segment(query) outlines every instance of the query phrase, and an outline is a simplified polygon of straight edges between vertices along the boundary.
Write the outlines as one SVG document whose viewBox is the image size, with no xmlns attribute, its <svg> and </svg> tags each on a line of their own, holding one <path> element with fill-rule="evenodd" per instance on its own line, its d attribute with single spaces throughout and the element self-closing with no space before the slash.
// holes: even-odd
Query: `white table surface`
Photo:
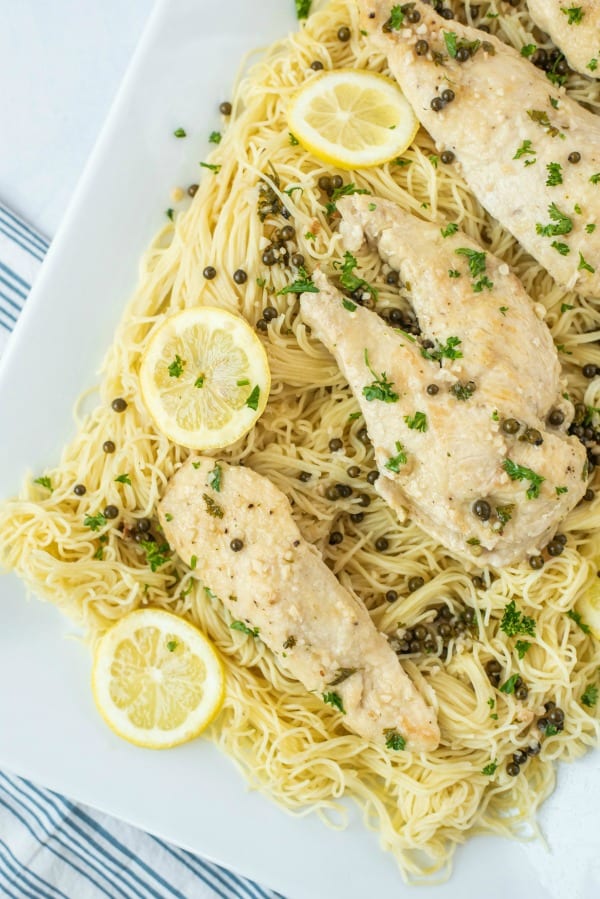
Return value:
<svg viewBox="0 0 600 899">
<path fill-rule="evenodd" d="M 0 0 L 0 199 L 18 212 L 49 237 L 55 234 L 153 5 L 153 0 Z"/>
</svg>

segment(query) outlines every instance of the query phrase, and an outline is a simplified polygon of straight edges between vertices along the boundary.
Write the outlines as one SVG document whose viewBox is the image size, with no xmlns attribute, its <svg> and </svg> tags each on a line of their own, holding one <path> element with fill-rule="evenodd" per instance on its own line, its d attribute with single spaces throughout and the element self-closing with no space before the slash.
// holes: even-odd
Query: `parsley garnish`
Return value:
<svg viewBox="0 0 600 899">
<path fill-rule="evenodd" d="M 171 640 L 167 642 L 166 646 L 168 651 L 170 652 L 174 652 L 177 647 L 178 643 L 174 640 Z"/>
<path fill-rule="evenodd" d="M 587 64 L 586 66 L 589 70 L 593 72 L 594 70 L 595 72 L 598 67 L 598 61 L 596 58 L 592 58 Z"/>
<path fill-rule="evenodd" d="M 168 543 L 157 544 L 155 541 L 141 541 L 140 544 L 146 554 L 146 560 L 150 567 L 152 572 L 154 572 L 165 563 L 169 561 L 169 556 L 170 548 Z"/>
<path fill-rule="evenodd" d="M 581 697 L 581 703 L 587 707 L 591 708 L 596 705 L 598 698 L 598 687 L 593 684 L 589 684 L 586 688 L 584 692 Z"/>
<path fill-rule="evenodd" d="M 366 281 L 358 277 L 353 273 L 358 264 L 356 258 L 349 252 L 345 252 L 343 263 L 334 263 L 334 267 L 340 268 L 340 284 L 347 290 L 352 292 L 356 290 L 362 289 L 370 293 L 373 298 L 377 299 L 378 291 Z"/>
<path fill-rule="evenodd" d="M 203 498 L 205 503 L 207 513 L 212 517 L 222 519 L 224 514 L 223 509 L 207 494 L 203 494 Z"/>
<path fill-rule="evenodd" d="M 197 556 L 192 554 L 189 565 L 190 570 L 195 570 L 197 565 Z"/>
<path fill-rule="evenodd" d="M 482 292 L 483 289 L 486 288 L 491 290 L 494 286 L 493 282 L 490 281 L 486 274 L 478 281 L 473 283 L 473 291 L 477 293 Z"/>
<path fill-rule="evenodd" d="M 522 640 L 518 640 L 515 644 L 515 648 L 517 652 L 519 659 L 523 659 L 528 650 L 532 644 L 528 641 Z"/>
<path fill-rule="evenodd" d="M 440 228 L 440 231 L 443 238 L 446 238 L 454 234 L 459 230 L 457 224 L 451 221 L 446 228 Z"/>
<path fill-rule="evenodd" d="M 455 250 L 455 254 L 464 256 L 468 258 L 469 269 L 473 278 L 474 278 L 486 271 L 486 253 L 467 248 L 459 248 Z"/>
<path fill-rule="evenodd" d="M 537 474 L 527 467 L 522 466 L 507 458 L 503 464 L 503 468 L 512 480 L 529 480 L 530 484 L 526 493 L 528 499 L 533 499 L 539 497 L 540 487 L 545 480 L 543 476 Z"/>
<path fill-rule="evenodd" d="M 173 208 L 168 208 L 165 213 L 166 217 L 167 216 L 172 222 L 174 217 L 174 212 Z"/>
<path fill-rule="evenodd" d="M 430 154 L 428 158 L 431 164 L 434 168 L 437 168 L 439 160 L 439 156 L 438 156 L 434 154 Z"/>
<path fill-rule="evenodd" d="M 596 224 L 592 223 L 588 223 L 585 227 L 586 232 L 590 234 L 594 232 L 596 228 Z"/>
<path fill-rule="evenodd" d="M 496 514 L 498 519 L 499 525 L 497 529 L 498 533 L 503 534 L 504 528 L 512 518 L 512 514 L 514 509 L 514 504 L 507 504 L 507 505 L 496 507 Z"/>
<path fill-rule="evenodd" d="M 342 714 L 346 714 L 343 704 L 342 699 L 337 692 L 328 692 L 323 694 L 323 700 L 326 704 L 330 704 L 334 708 L 341 712 Z"/>
<path fill-rule="evenodd" d="M 132 483 L 128 474 L 125 473 L 120 475 L 115 478 L 115 482 L 122 483 L 126 484 L 130 486 L 132 485 Z"/>
<path fill-rule="evenodd" d="M 42 476 L 35 479 L 33 483 L 38 484 L 43 487 L 52 492 L 53 489 L 50 477 Z"/>
<path fill-rule="evenodd" d="M 583 621 L 581 614 L 574 610 L 570 610 L 565 614 L 588 636 L 591 632 L 589 625 Z"/>
<path fill-rule="evenodd" d="M 296 645 L 297 641 L 295 636 L 291 635 L 286 638 L 286 639 L 283 644 L 283 648 L 286 649 L 290 649 L 294 647 Z"/>
<path fill-rule="evenodd" d="M 500 312 L 504 317 L 506 314 L 508 310 L 509 312 L 509 307 L 505 306 L 502 306 L 498 308 Z"/>
<path fill-rule="evenodd" d="M 537 44 L 527 44 L 521 48 L 520 52 L 523 57 L 528 58 L 533 55 L 533 54 L 537 49 Z"/>
<path fill-rule="evenodd" d="M 560 495 L 568 492 L 568 487 L 564 486 L 557 486 L 555 489 L 557 496 L 561 496 Z"/>
<path fill-rule="evenodd" d="M 165 513 L 165 519 L 168 523 L 169 522 L 173 521 L 173 515 L 170 513 Z"/>
<path fill-rule="evenodd" d="M 552 162 L 546 165 L 546 167 L 548 173 L 548 177 L 546 181 L 546 186 L 555 186 L 563 183 L 562 170 L 561 164 L 556 162 Z"/>
<path fill-rule="evenodd" d="M 548 208 L 548 213 L 551 219 L 554 224 L 550 224 L 543 226 L 540 223 L 536 224 L 536 231 L 539 235 L 546 236 L 557 236 L 567 234 L 571 232 L 573 227 L 573 221 L 558 208 L 554 202 Z"/>
<path fill-rule="evenodd" d="M 565 256 L 570 254 L 570 247 L 566 244 L 562 242 L 558 241 L 553 241 L 550 246 L 557 251 L 561 255 Z"/>
<path fill-rule="evenodd" d="M 289 132 L 288 131 L 289 137 L 289 141 L 290 145 L 295 146 L 299 145 L 299 141 L 298 140 L 293 133 Z"/>
<path fill-rule="evenodd" d="M 345 309 L 350 312 L 352 312 L 356 310 L 358 305 L 345 298 L 342 299 L 342 304 Z"/>
<path fill-rule="evenodd" d="M 182 375 L 186 362 L 180 358 L 180 356 L 176 353 L 175 359 L 168 365 L 168 370 L 170 377 L 174 377 L 178 378 Z"/>
<path fill-rule="evenodd" d="M 575 308 L 572 304 L 563 303 L 562 302 L 560 312 L 561 310 L 561 314 L 564 314 L 566 312 Z"/>
<path fill-rule="evenodd" d="M 309 16 L 312 0 L 295 0 L 296 10 L 298 20 L 305 19 Z"/>
<path fill-rule="evenodd" d="M 500 692 L 507 694 L 514 694 L 516 684 L 520 677 L 521 676 L 517 673 L 511 676 L 504 684 L 499 687 Z"/>
<path fill-rule="evenodd" d="M 550 103 L 554 109 L 558 109 L 559 104 L 559 100 L 556 98 L 549 96 L 549 99 Z"/>
<path fill-rule="evenodd" d="M 532 149 L 532 144 L 531 140 L 525 139 L 515 153 L 513 159 L 517 160 L 527 155 L 536 155 L 536 150 Z"/>
<path fill-rule="evenodd" d="M 581 252 L 579 252 L 579 261 L 578 270 L 585 270 L 591 273 L 595 273 L 596 269 L 586 261 Z"/>
<path fill-rule="evenodd" d="M 386 729 L 384 732 L 386 748 L 396 751 L 401 751 L 405 749 L 406 743 L 405 738 L 394 729 Z"/>
<path fill-rule="evenodd" d="M 568 17 L 568 25 L 580 24 L 585 14 L 583 11 L 582 7 L 571 6 L 567 8 L 562 6 L 560 11 Z"/>
<path fill-rule="evenodd" d="M 393 6 L 390 12 L 389 25 L 391 29 L 398 30 L 404 22 L 405 10 L 404 6 L 407 6 L 411 4 L 399 5 L 400 4 Z"/>
<path fill-rule="evenodd" d="M 463 357 L 463 353 L 455 348 L 461 344 L 461 341 L 458 337 L 452 336 L 447 339 L 445 344 L 441 345 L 436 348 L 429 350 L 425 348 L 421 348 L 421 353 L 424 358 L 440 362 L 442 358 L 453 360 Z"/>
<path fill-rule="evenodd" d="M 245 405 L 249 408 L 255 411 L 257 410 L 260 396 L 260 389 L 258 385 L 255 386 L 245 402 Z"/>
<path fill-rule="evenodd" d="M 233 620 L 230 625 L 230 629 L 236 630 L 253 637 L 257 637 L 259 634 L 259 627 L 251 628 L 246 625 L 243 621 L 239 620 Z"/>
<path fill-rule="evenodd" d="M 199 165 L 204 168 L 211 170 L 215 174 L 219 173 L 221 169 L 221 164 L 211 164 L 203 162 L 200 162 Z"/>
<path fill-rule="evenodd" d="M 332 215 L 337 209 L 336 202 L 340 197 L 358 194 L 369 194 L 372 192 L 367 189 L 357 188 L 354 183 L 348 183 L 339 188 L 335 188 L 332 193 L 330 201 L 326 204 L 325 211 L 327 215 Z"/>
<path fill-rule="evenodd" d="M 84 519 L 84 526 L 89 527 L 93 531 L 98 531 L 102 527 L 106 525 L 107 521 L 106 517 L 101 513 L 92 516 L 86 515 Z"/>
<path fill-rule="evenodd" d="M 444 40 L 449 56 L 456 59 L 458 49 L 468 49 L 472 57 L 474 56 L 482 43 L 478 40 L 470 41 L 462 40 L 458 40 L 457 35 L 453 32 L 444 32 Z"/>
<path fill-rule="evenodd" d="M 557 70 L 559 64 L 565 60 L 564 54 L 560 53 L 554 62 L 551 69 L 546 72 L 546 76 L 552 84 L 562 86 L 567 82 L 567 74 L 560 74 Z"/>
<path fill-rule="evenodd" d="M 209 487 L 210 487 L 216 492 L 220 492 L 222 483 L 222 471 L 221 466 L 216 462 L 214 467 L 209 473 L 207 482 Z"/>
<path fill-rule="evenodd" d="M 407 460 L 407 456 L 404 450 L 402 443 L 396 440 L 395 447 L 398 455 L 389 458 L 384 467 L 393 472 L 398 473 L 400 465 L 406 464 Z"/>
<path fill-rule="evenodd" d="M 556 126 L 552 125 L 546 111 L 532 109 L 527 111 L 528 116 L 535 122 L 547 130 L 548 134 L 552 137 L 560 136 L 564 137 Z"/>
<path fill-rule="evenodd" d="M 502 619 L 500 624 L 500 628 L 507 636 L 511 637 L 520 634 L 535 637 L 535 619 L 525 615 L 517 609 L 515 601 L 511 600 L 505 607 Z"/>
<path fill-rule="evenodd" d="M 454 279 L 460 278 L 461 276 L 460 272 L 454 269 L 450 269 L 449 268 L 448 273 L 449 278 Z"/>
<path fill-rule="evenodd" d="M 180 127 L 178 127 L 173 133 L 176 138 L 184 138 L 188 135 L 187 134 L 184 128 Z"/>
<path fill-rule="evenodd" d="M 210 143 L 218 144 L 222 141 L 222 136 L 220 132 L 216 131 L 212 131 L 209 136 L 209 139 L 208 139 Z"/>
<path fill-rule="evenodd" d="M 403 418 L 409 429 L 422 432 L 426 432 L 428 427 L 426 414 L 422 412 L 418 411 L 412 417 L 407 415 Z"/>
<path fill-rule="evenodd" d="M 481 773 L 486 776 L 492 776 L 496 771 L 498 767 L 498 761 L 492 761 L 485 766 L 482 770 Z"/>
<path fill-rule="evenodd" d="M 388 381 L 385 371 L 378 377 L 374 370 L 370 366 L 367 349 L 364 350 L 364 360 L 367 367 L 373 376 L 374 380 L 370 385 L 364 387 L 362 393 L 368 401 L 372 401 L 377 400 L 388 403 L 397 402 L 399 398 L 398 394 L 392 390 L 393 382 Z"/>
<path fill-rule="evenodd" d="M 277 295 L 284 295 L 292 293 L 296 294 L 307 293 L 318 293 L 319 290 L 310 277 L 304 268 L 300 267 L 298 270 L 299 278 L 292 283 L 281 289 L 277 293 Z"/>
</svg>

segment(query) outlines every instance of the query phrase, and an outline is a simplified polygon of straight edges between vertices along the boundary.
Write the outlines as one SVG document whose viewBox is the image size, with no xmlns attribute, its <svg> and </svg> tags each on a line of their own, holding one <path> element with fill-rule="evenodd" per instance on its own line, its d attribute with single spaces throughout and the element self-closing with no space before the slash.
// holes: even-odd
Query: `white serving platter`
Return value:
<svg viewBox="0 0 600 899">
<path fill-rule="evenodd" d="M 226 5 L 200 0 L 161 0 L 156 6 L 108 120 L 0 368 L 0 497 L 15 494 L 27 469 L 35 472 L 58 459 L 62 446 L 74 433 L 72 407 L 81 391 L 95 383 L 97 370 L 135 281 L 139 257 L 162 222 L 171 187 L 198 180 L 198 162 L 208 151 L 206 136 L 219 124 L 218 103 L 229 96 L 242 54 L 296 28 L 293 0 L 230 0 Z M 249 792 L 234 764 L 205 739 L 162 754 L 138 749 L 114 737 L 96 714 L 89 687 L 90 659 L 82 643 L 69 638 L 74 628 L 52 607 L 26 597 L 24 586 L 11 576 L 0 580 L 0 766 L 134 824 L 273 887 L 290 899 L 363 899 L 367 896 L 405 897 L 416 892 L 404 884 L 392 858 L 379 849 L 377 837 L 366 830 L 354 810 L 347 831 L 331 831 L 317 817 L 294 818 L 257 793 Z M 419 887 L 419 899 L 526 896 L 531 899 L 593 899 L 600 895 L 600 752 L 559 771 L 559 787 L 542 811 L 541 821 L 552 854 L 539 843 L 524 845 L 492 838 L 475 838 L 457 852 L 453 877 L 446 885 Z M 187 141 L 174 141 L 171 132 L 182 124 L 189 133 Z"/>
</svg>

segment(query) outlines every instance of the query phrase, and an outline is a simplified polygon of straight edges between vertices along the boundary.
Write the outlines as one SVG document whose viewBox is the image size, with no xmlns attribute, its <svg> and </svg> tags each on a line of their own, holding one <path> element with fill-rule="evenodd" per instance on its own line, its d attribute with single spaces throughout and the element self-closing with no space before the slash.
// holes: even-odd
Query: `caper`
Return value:
<svg viewBox="0 0 600 899">
<path fill-rule="evenodd" d="M 338 190 L 342 188 L 344 183 L 342 176 L 338 175 L 334 175 L 331 180 L 331 183 L 334 190 Z"/>
<path fill-rule="evenodd" d="M 347 472 L 348 476 L 352 478 L 356 478 L 359 477 L 361 472 L 359 467 L 355 465 L 348 467 Z"/>
<path fill-rule="evenodd" d="M 113 410 L 118 413 L 122 413 L 126 410 L 128 405 L 125 399 L 121 398 L 122 397 L 117 397 L 112 401 L 111 406 Z"/>
<path fill-rule="evenodd" d="M 278 260 L 278 255 L 273 246 L 269 246 L 263 251 L 262 256 L 262 261 L 264 265 L 268 266 L 272 266 L 276 264 Z"/>
<path fill-rule="evenodd" d="M 343 441 L 338 438 L 332 438 L 329 442 L 329 450 L 332 452 L 337 452 L 343 448 Z"/>
<path fill-rule="evenodd" d="M 108 519 L 114 519 L 118 517 L 119 511 L 117 507 L 113 505 L 107 505 L 103 511 L 104 517 Z"/>
<path fill-rule="evenodd" d="M 381 537 L 376 540 L 375 545 L 376 551 L 383 552 L 387 550 L 389 546 L 389 542 L 386 537 Z"/>
<path fill-rule="evenodd" d="M 298 476 L 298 478 L 301 482 L 305 483 L 309 481 L 310 480 L 312 476 L 311 472 L 305 471 L 301 471 Z"/>
<path fill-rule="evenodd" d="M 514 763 L 520 766 L 526 763 L 528 757 L 527 752 L 521 749 L 518 749 L 513 753 L 512 758 Z"/>
<path fill-rule="evenodd" d="M 409 592 L 415 592 L 423 586 L 425 582 L 423 576 L 413 576 L 408 580 L 408 584 L 407 584 Z"/>
<path fill-rule="evenodd" d="M 86 493 L 87 488 L 82 484 L 76 484 L 73 489 L 73 491 L 76 495 L 81 497 L 82 496 Z"/>
<path fill-rule="evenodd" d="M 565 417 L 564 413 L 559 409 L 554 409 L 549 413 L 547 421 L 550 425 L 554 427 L 558 427 L 564 423 Z"/>
<path fill-rule="evenodd" d="M 520 766 L 514 762 L 507 763 L 506 770 L 510 777 L 517 777 L 520 772 Z"/>
<path fill-rule="evenodd" d="M 340 544 L 343 540 L 343 534 L 338 531 L 334 531 L 330 534 L 329 541 L 329 545 L 335 545 Z"/>
<path fill-rule="evenodd" d="M 447 150 L 441 153 L 440 159 L 443 164 L 450 164 L 455 161 L 455 153 L 449 150 Z"/>
<path fill-rule="evenodd" d="M 234 538 L 230 543 L 230 547 L 232 551 L 237 552 L 241 551 L 244 545 L 242 540 L 238 538 Z"/>
<path fill-rule="evenodd" d="M 374 485 L 379 478 L 380 476 L 379 472 L 376 470 L 372 470 L 374 471 L 369 472 L 366 479 L 367 481 L 370 485 Z"/>
<path fill-rule="evenodd" d="M 441 97 L 435 96 L 431 101 L 430 105 L 432 110 L 436 112 L 441 111 L 444 107 L 444 103 Z"/>
<path fill-rule="evenodd" d="M 199 189 L 199 185 L 197 183 L 193 183 L 188 186 L 187 191 L 187 192 L 190 197 L 194 197 Z"/>
<path fill-rule="evenodd" d="M 390 603 L 394 602 L 398 599 L 398 595 L 397 591 L 393 590 L 388 590 L 385 595 L 386 600 Z"/>
<path fill-rule="evenodd" d="M 428 395 L 433 396 L 437 395 L 439 392 L 439 386 L 436 384 L 431 383 L 427 386 L 426 390 Z"/>
<path fill-rule="evenodd" d="M 549 555 L 553 557 L 556 557 L 561 555 L 564 549 L 564 544 L 560 541 L 555 538 L 548 543 L 546 548 Z"/>
<path fill-rule="evenodd" d="M 219 109 L 222 115 L 226 116 L 230 116 L 232 112 L 232 105 L 229 101 L 225 101 L 220 104 Z"/>
<path fill-rule="evenodd" d="M 520 424 L 517 420 L 513 418 L 509 418 L 504 420 L 501 425 L 501 429 L 506 433 L 511 435 L 517 433 L 520 429 Z"/>
<path fill-rule="evenodd" d="M 338 500 L 339 495 L 336 487 L 332 485 L 326 489 L 325 494 L 326 498 L 332 501 Z"/>
<path fill-rule="evenodd" d="M 244 284 L 247 280 L 248 276 L 246 272 L 241 269 L 237 269 L 233 274 L 233 279 L 235 283 L 239 285 Z"/>
<path fill-rule="evenodd" d="M 363 521 L 364 519 L 364 514 L 365 513 L 361 512 L 350 513 L 350 518 L 353 523 L 359 523 Z"/>
<path fill-rule="evenodd" d="M 516 699 L 523 701 L 527 698 L 528 694 L 528 689 L 524 683 L 515 688 L 515 695 Z"/>
<path fill-rule="evenodd" d="M 322 62 L 318 60 L 316 60 L 312 62 L 310 66 L 314 71 L 318 71 L 323 69 L 324 67 Z"/>
<path fill-rule="evenodd" d="M 292 254 L 291 260 L 292 264 L 297 268 L 302 267 L 305 263 L 305 256 L 299 253 Z"/>
<path fill-rule="evenodd" d="M 482 499 L 478 499 L 472 506 L 472 510 L 474 515 L 483 521 L 489 520 L 491 513 L 491 508 L 490 504 L 486 501 Z"/>
<path fill-rule="evenodd" d="M 595 364 L 589 363 L 582 367 L 582 373 L 585 378 L 590 379 L 594 378 L 598 373 L 598 368 Z"/>
<path fill-rule="evenodd" d="M 335 485 L 339 497 L 343 498 L 347 498 L 351 496 L 353 491 L 351 487 L 346 484 L 339 483 Z"/>
<path fill-rule="evenodd" d="M 536 570 L 540 570 L 544 565 L 544 558 L 540 555 L 536 555 L 538 556 L 533 556 L 529 558 L 529 564 L 532 569 Z"/>
<path fill-rule="evenodd" d="M 343 26 L 338 29 L 337 34 L 338 39 L 342 42 L 346 42 L 350 40 L 351 34 L 350 28 Z"/>
<path fill-rule="evenodd" d="M 115 452 L 116 447 L 114 441 L 108 440 L 103 443 L 102 448 L 105 453 L 110 454 Z"/>
<path fill-rule="evenodd" d="M 203 271 L 203 277 L 207 280 L 213 280 L 216 276 L 216 269 L 212 266 L 206 266 Z"/>
<path fill-rule="evenodd" d="M 577 151 L 574 151 L 569 154 L 567 158 L 568 158 L 569 163 L 573 164 L 577 164 L 580 162 L 581 158 L 581 153 Z"/>
<path fill-rule="evenodd" d="M 427 41 L 423 39 L 421 39 L 416 42 L 415 47 L 415 51 L 417 55 L 422 56 L 426 55 L 429 49 L 429 45 Z"/>
</svg>

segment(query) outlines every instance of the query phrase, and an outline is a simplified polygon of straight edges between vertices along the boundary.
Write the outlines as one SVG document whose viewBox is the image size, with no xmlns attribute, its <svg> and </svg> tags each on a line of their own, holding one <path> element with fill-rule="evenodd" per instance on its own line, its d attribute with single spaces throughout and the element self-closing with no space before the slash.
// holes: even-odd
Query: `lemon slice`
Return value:
<svg viewBox="0 0 600 899">
<path fill-rule="evenodd" d="M 224 695 L 224 677 L 222 665 L 210 641 L 196 628 L 184 620 L 166 611 L 155 609 L 145 609 L 132 612 L 121 619 L 106 633 L 97 646 L 92 675 L 92 689 L 96 704 L 104 720 L 115 733 L 136 745 L 156 749 L 168 748 L 195 738 L 213 719 L 221 708 Z"/>
<path fill-rule="evenodd" d="M 576 608 L 584 623 L 588 625 L 594 637 L 600 640 L 600 580 L 594 578 L 584 595 L 577 601 Z"/>
<path fill-rule="evenodd" d="M 312 78 L 294 97 L 288 111 L 288 127 L 304 148 L 318 158 L 343 169 L 367 167 L 379 165 L 403 153 L 412 142 L 419 128 L 419 124 L 409 104 L 395 82 L 381 75 L 360 70 L 340 69 Z"/>
<path fill-rule="evenodd" d="M 176 444 L 199 450 L 216 450 L 232 444 L 250 430 L 264 410 L 270 387 L 270 373 L 266 354 L 257 336 L 242 318 L 222 309 L 204 306 L 187 310 L 168 317 L 154 334 L 142 358 L 140 380 L 143 399 L 158 429 Z"/>
</svg>

